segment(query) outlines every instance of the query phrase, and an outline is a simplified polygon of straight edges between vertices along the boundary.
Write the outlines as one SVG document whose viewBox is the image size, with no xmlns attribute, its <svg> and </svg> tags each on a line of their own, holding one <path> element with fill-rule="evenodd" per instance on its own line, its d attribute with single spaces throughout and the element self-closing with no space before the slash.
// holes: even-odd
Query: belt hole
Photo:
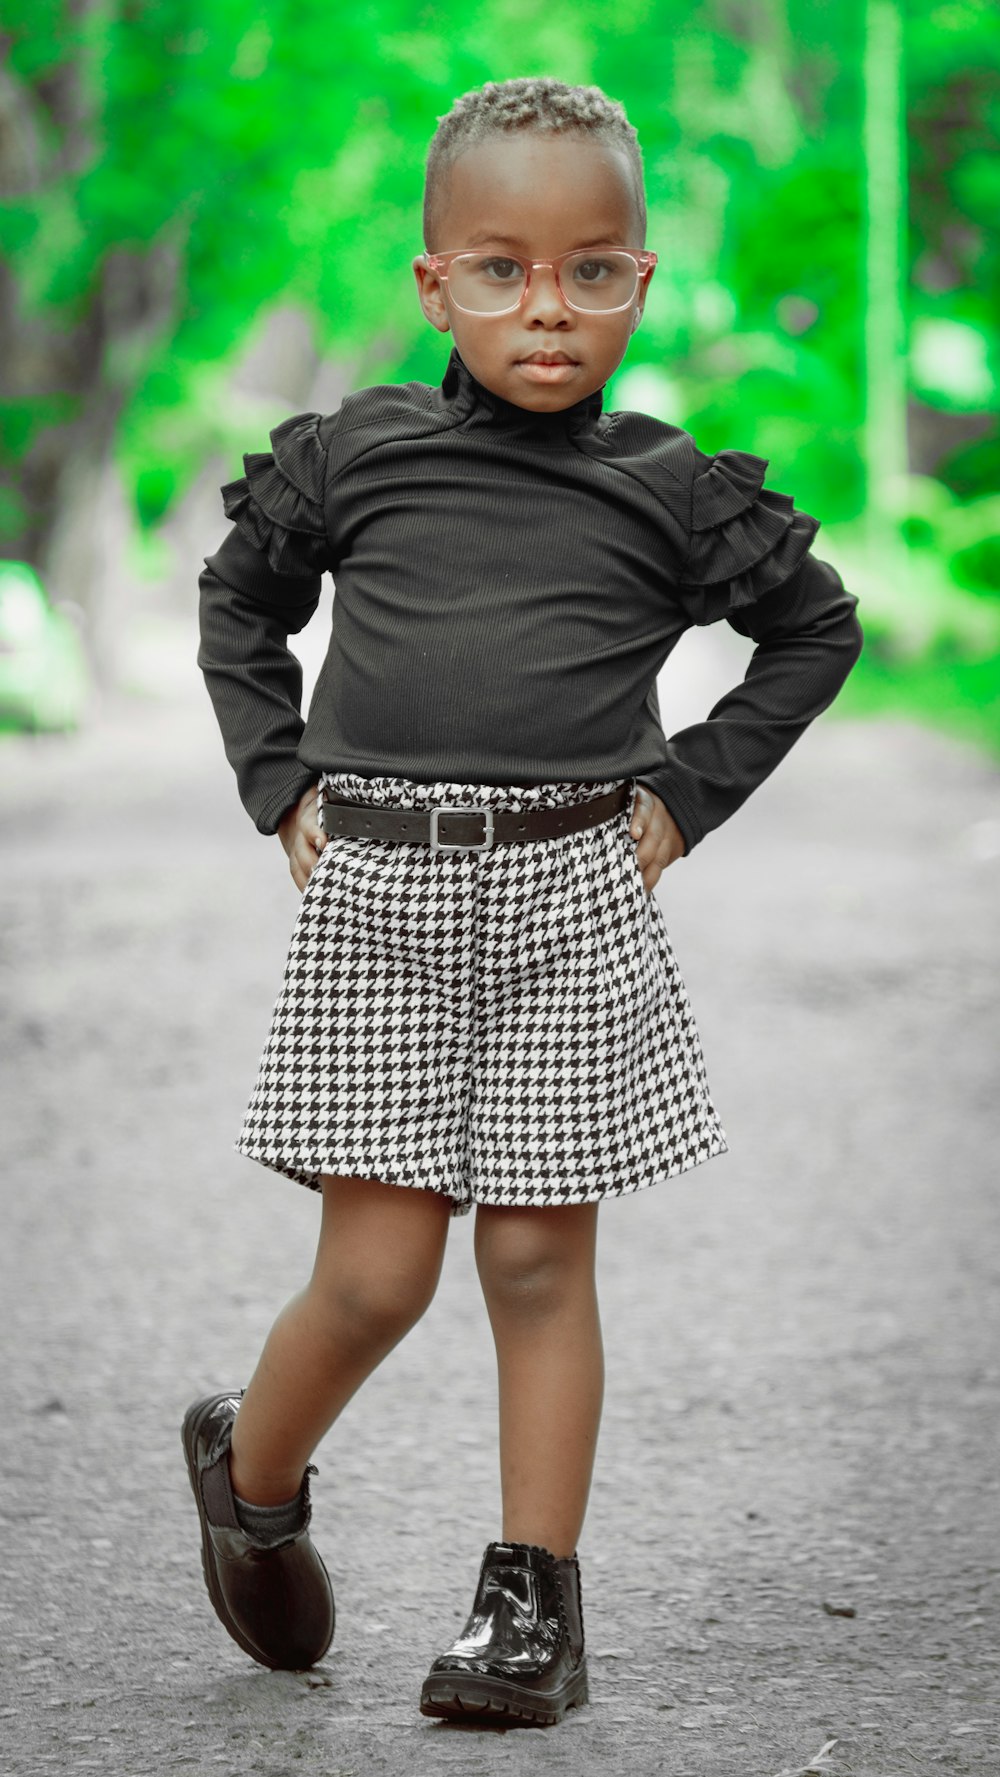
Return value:
<svg viewBox="0 0 1000 1777">
<path fill-rule="evenodd" d="M 524 824 L 520 824 L 517 831 L 524 832 L 526 829 Z"/>
</svg>

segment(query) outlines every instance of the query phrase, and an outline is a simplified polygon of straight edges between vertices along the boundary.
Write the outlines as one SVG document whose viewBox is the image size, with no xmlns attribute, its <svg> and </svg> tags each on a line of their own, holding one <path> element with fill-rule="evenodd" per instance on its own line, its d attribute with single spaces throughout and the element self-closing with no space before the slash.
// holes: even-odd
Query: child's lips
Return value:
<svg viewBox="0 0 1000 1777">
<path fill-rule="evenodd" d="M 526 356 L 518 363 L 571 364 L 576 363 L 569 355 L 562 351 L 548 352 L 537 351 Z"/>
<path fill-rule="evenodd" d="M 577 367 L 576 361 L 562 356 L 553 358 L 532 357 L 517 361 L 516 368 L 533 381 L 549 383 L 564 381 Z"/>
</svg>

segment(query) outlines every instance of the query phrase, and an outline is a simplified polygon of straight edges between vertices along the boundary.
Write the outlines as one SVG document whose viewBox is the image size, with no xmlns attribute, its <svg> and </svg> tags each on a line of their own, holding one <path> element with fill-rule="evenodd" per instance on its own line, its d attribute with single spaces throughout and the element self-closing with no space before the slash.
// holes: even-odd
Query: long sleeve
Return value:
<svg viewBox="0 0 1000 1777">
<path fill-rule="evenodd" d="M 323 502 L 326 454 L 317 432 L 319 414 L 295 415 L 271 432 L 272 452 L 244 455 L 245 477 L 222 488 L 224 511 L 236 522 L 219 549 L 207 558 L 199 578 L 201 639 L 198 656 L 244 805 L 261 832 L 273 834 L 281 817 L 316 777 L 297 755 L 304 724 L 301 713 L 302 677 L 299 662 L 287 646 L 288 635 L 300 632 L 314 612 L 320 598 L 322 570 L 331 565 Z"/>
<path fill-rule="evenodd" d="M 703 626 L 725 617 L 733 629 L 757 642 L 744 679 L 713 706 L 706 720 L 676 733 L 667 740 L 668 762 L 640 778 L 664 801 L 683 834 L 687 851 L 731 816 L 778 765 L 809 724 L 832 703 L 861 652 L 863 638 L 854 595 L 846 591 L 836 570 L 809 553 L 818 522 L 795 509 L 789 497 L 761 489 L 767 463 L 746 453 L 722 452 L 695 481 L 692 494 L 691 545 L 679 596 L 692 623 Z"/>
</svg>

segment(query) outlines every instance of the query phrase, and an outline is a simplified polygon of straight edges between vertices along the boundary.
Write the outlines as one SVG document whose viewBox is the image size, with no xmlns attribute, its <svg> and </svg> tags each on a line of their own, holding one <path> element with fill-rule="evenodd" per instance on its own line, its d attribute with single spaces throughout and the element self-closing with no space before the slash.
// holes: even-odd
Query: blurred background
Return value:
<svg viewBox="0 0 1000 1777">
<path fill-rule="evenodd" d="M 219 492 L 280 421 L 379 380 L 441 381 L 450 343 L 423 322 L 413 279 L 427 141 L 456 96 L 490 79 L 546 72 L 623 100 L 644 147 L 657 276 L 607 406 L 643 408 L 690 429 L 703 449 L 739 448 L 769 458 L 768 483 L 823 520 L 817 547 L 858 594 L 867 647 L 840 696 L 751 803 L 657 889 L 696 1012 L 731 1154 L 600 1212 L 609 1396 L 585 1551 L 595 1704 L 544 1770 L 713 1777 L 999 1772 L 995 1578 L 1000 1392 L 997 1057 L 1000 965 L 1000 455 L 995 398 L 1000 307 L 1000 15 L 991 0 L 887 0 L 352 0 L 0 0 L 0 938 L 0 1292 L 11 1349 L 0 1369 L 4 1773 L 261 1774 L 539 1772 L 537 1735 L 476 1750 L 419 1722 L 413 1698 L 497 1518 L 494 1358 L 465 1223 L 452 1237 L 438 1301 L 321 1447 L 317 1523 L 342 1622 L 327 1676 L 255 1673 L 207 1608 L 177 1427 L 188 1399 L 245 1380 L 279 1302 L 308 1275 L 316 1198 L 231 1152 L 266 1035 L 298 899 L 277 840 L 262 841 L 241 807 L 195 659 L 199 571 L 229 530 Z M 743 675 L 752 645 L 723 622 L 683 638 L 659 688 L 666 732 L 697 721 Z M 329 618 L 330 584 L 304 641 L 308 684 Z"/>
<path fill-rule="evenodd" d="M 769 481 L 823 520 L 822 547 L 861 597 L 868 648 L 835 708 L 848 716 L 893 710 L 1000 750 L 1000 446 L 996 411 L 1000 177 L 1000 14 L 983 0 L 619 0 L 613 11 L 593 0 L 404 3 L 376 0 L 339 10 L 313 0 L 247 6 L 226 0 L 5 0 L 0 38 L 0 343 L 3 480 L 0 507 L 0 718 L 8 728 L 74 730 L 117 695 L 165 696 L 193 671 L 190 642 L 201 562 L 227 531 L 218 490 L 291 411 L 333 409 L 347 390 L 379 380 L 440 380 L 449 347 L 420 317 L 413 278 L 426 142 L 456 95 L 489 79 L 538 72 L 600 86 L 624 103 L 645 150 L 652 246 L 661 256 L 645 319 L 605 404 L 642 408 L 691 430 L 703 449 L 742 448 L 770 459 Z"/>
</svg>

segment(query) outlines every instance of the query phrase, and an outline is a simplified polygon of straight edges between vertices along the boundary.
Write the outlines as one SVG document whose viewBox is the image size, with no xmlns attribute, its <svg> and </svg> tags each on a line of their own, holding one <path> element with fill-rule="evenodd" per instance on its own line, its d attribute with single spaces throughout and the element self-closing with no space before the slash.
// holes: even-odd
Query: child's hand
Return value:
<svg viewBox="0 0 1000 1777">
<path fill-rule="evenodd" d="M 303 891 L 327 839 L 319 824 L 318 813 L 318 784 L 306 790 L 298 802 L 287 810 L 278 824 L 277 832 L 289 860 L 290 872 L 297 887 Z"/>
<path fill-rule="evenodd" d="M 638 841 L 636 856 L 647 895 L 651 893 L 664 869 L 685 854 L 685 840 L 675 821 L 660 798 L 646 786 L 637 785 L 629 834 Z"/>
</svg>

